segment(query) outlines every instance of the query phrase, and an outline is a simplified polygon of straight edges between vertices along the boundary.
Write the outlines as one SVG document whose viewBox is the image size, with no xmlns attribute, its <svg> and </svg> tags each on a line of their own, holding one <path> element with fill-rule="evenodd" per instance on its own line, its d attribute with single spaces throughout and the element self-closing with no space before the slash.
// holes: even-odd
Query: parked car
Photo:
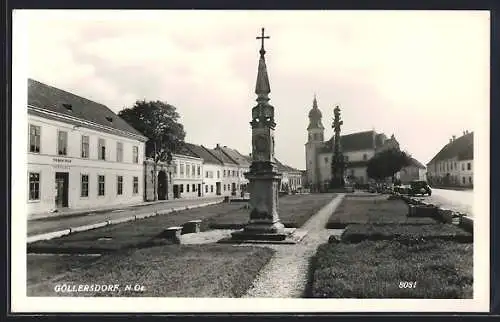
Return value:
<svg viewBox="0 0 500 322">
<path fill-rule="evenodd" d="M 427 183 L 426 181 L 412 181 L 410 184 L 410 189 L 409 194 L 412 195 L 426 195 L 431 196 L 432 192 L 432 191 L 430 187 Z"/>
</svg>

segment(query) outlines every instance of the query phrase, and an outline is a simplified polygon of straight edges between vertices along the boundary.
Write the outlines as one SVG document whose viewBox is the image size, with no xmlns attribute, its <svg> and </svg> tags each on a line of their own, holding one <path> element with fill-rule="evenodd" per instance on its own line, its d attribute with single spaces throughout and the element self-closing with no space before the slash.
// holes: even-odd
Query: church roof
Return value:
<svg viewBox="0 0 500 322">
<path fill-rule="evenodd" d="M 308 116 L 310 120 L 307 130 L 314 129 L 324 129 L 324 127 L 321 121 L 322 115 L 322 114 L 317 105 L 317 100 L 315 94 L 313 101 L 313 106 L 308 115 Z"/>
<path fill-rule="evenodd" d="M 340 140 L 341 148 L 343 152 L 348 152 L 353 151 L 373 149 L 383 143 L 385 135 L 381 134 L 377 134 L 375 131 L 371 130 L 371 131 L 358 132 L 345 135 L 341 135 Z M 332 138 L 324 143 L 324 147 L 319 151 L 323 153 L 328 153 L 333 152 L 333 144 L 334 138 L 332 135 Z"/>
<path fill-rule="evenodd" d="M 458 138 L 444 146 L 432 159 L 428 164 L 444 160 L 451 159 L 456 157 L 459 161 L 465 160 L 469 160 L 473 159 L 473 131 Z"/>
<path fill-rule="evenodd" d="M 28 105 L 38 108 L 90 122 L 116 130 L 127 132 L 131 134 L 143 137 L 145 142 L 147 138 L 141 133 L 134 128 L 106 106 L 74 94 L 52 86 L 47 85 L 38 81 L 32 79 L 28 79 Z M 30 113 L 49 118 L 46 114 L 37 112 L 36 110 L 30 110 Z"/>
</svg>

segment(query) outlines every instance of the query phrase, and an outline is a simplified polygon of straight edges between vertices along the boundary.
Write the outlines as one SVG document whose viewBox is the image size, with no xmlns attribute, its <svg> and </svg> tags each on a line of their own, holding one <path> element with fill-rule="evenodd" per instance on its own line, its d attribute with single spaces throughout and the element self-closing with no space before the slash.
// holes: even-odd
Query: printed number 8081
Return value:
<svg viewBox="0 0 500 322">
<path fill-rule="evenodd" d="M 405 282 L 400 282 L 399 284 L 399 288 L 416 288 L 417 283 L 416 281 L 412 282 L 408 282 L 404 281 Z"/>
</svg>

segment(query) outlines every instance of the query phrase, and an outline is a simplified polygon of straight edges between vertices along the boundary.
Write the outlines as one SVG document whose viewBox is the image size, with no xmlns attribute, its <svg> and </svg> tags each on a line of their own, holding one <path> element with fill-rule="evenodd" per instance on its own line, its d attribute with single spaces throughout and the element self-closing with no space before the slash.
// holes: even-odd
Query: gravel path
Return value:
<svg viewBox="0 0 500 322">
<path fill-rule="evenodd" d="M 265 245 L 278 251 L 270 261 L 261 271 L 254 282 L 253 286 L 249 289 L 244 297 L 294 298 L 298 298 L 302 297 L 307 284 L 308 268 L 310 257 L 314 255 L 319 245 L 328 241 L 329 236 L 334 234 L 339 235 L 342 233 L 343 229 L 326 229 L 325 226 L 331 214 L 344 198 L 345 194 L 340 194 L 305 223 L 301 230 L 307 230 L 308 233 L 300 243 L 293 245 L 273 244 Z"/>
</svg>

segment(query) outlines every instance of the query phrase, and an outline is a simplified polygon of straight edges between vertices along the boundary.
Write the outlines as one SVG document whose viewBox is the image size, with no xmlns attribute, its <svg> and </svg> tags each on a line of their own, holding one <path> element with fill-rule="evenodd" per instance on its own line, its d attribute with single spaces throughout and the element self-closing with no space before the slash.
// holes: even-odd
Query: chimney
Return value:
<svg viewBox="0 0 500 322">
<path fill-rule="evenodd" d="M 452 139 L 450 137 L 449 142 L 450 143 L 452 143 Z"/>
<path fill-rule="evenodd" d="M 454 140 L 455 142 L 456 137 L 454 134 L 452 137 L 453 142 Z"/>
<path fill-rule="evenodd" d="M 466 130 L 466 134 L 469 134 L 469 132 L 470 131 Z"/>
<path fill-rule="evenodd" d="M 465 129 L 463 132 L 463 135 L 467 134 L 466 133 Z"/>
<path fill-rule="evenodd" d="M 216 144 L 216 148 L 219 148 L 220 147 L 218 143 Z"/>
</svg>

